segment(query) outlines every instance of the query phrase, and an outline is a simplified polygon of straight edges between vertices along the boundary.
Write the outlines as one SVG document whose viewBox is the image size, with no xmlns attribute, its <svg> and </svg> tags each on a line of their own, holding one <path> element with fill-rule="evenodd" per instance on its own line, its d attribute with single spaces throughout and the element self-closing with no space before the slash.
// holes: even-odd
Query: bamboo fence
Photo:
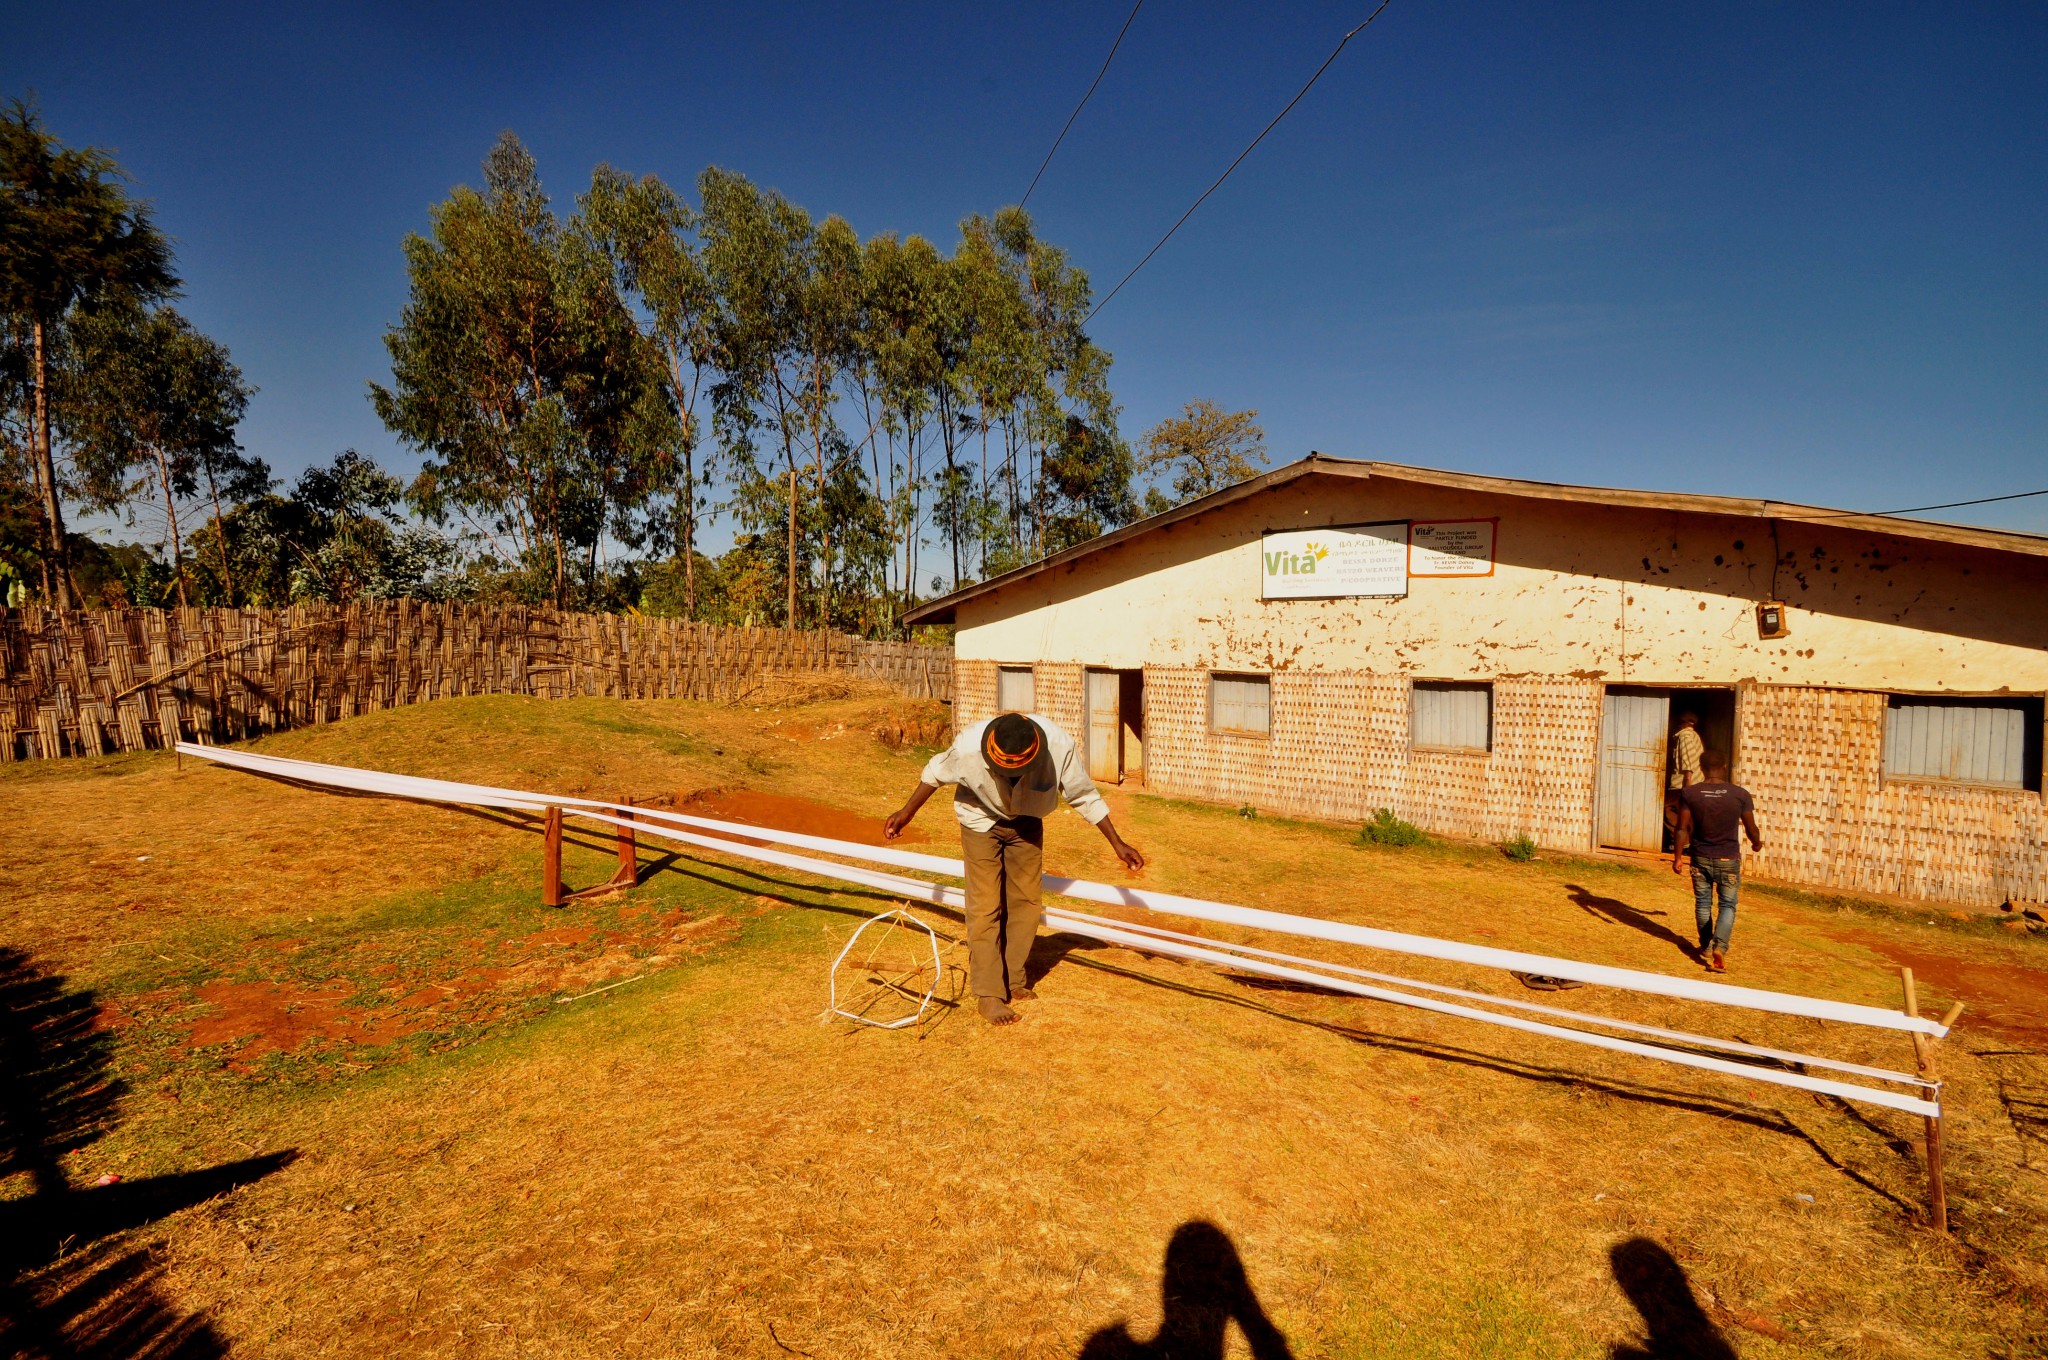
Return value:
<svg viewBox="0 0 2048 1360">
<path fill-rule="evenodd" d="M 440 698 L 487 694 L 741 701 L 788 677 L 834 675 L 883 683 L 913 697 L 951 699 L 951 649 L 829 633 L 715 626 L 668 619 L 396 600 L 282 609 L 131 609 L 69 613 L 36 608 L 0 611 L 0 759 L 15 760 L 164 748 L 175 738 L 222 741 Z"/>
</svg>

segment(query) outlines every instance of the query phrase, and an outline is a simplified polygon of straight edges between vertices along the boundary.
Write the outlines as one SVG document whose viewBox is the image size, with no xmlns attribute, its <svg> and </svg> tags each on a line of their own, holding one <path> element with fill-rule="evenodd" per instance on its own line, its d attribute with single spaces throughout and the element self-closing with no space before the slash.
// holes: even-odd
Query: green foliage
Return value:
<svg viewBox="0 0 2048 1360">
<path fill-rule="evenodd" d="M 17 596 L 49 592 L 73 541 L 60 522 L 65 497 L 162 531 L 129 570 L 93 557 L 92 591 L 106 601 L 172 596 L 199 604 L 341 600 L 406 592 L 900 635 L 902 614 L 920 595 L 1012 569 L 1116 527 L 1136 515 L 1134 456 L 1118 431 L 1107 354 L 1086 334 L 1090 280 L 1015 207 L 964 219 L 950 256 L 919 236 L 870 236 L 716 166 L 697 178 L 694 203 L 659 180 L 600 165 L 568 214 L 550 202 L 531 154 L 507 132 L 484 160 L 481 187 L 457 187 L 404 242 L 407 304 L 385 336 L 392 373 L 370 390 L 379 417 L 424 463 L 408 485 L 350 452 L 282 491 L 234 436 L 251 391 L 225 352 L 162 303 L 176 289 L 167 246 L 103 152 L 67 152 L 18 104 L 0 116 L 8 249 L 0 294 L 0 589 Z M 734 546 L 714 561 L 699 546 L 709 516 L 730 517 Z M 50 429 L 68 444 L 61 465 L 46 448 Z M 54 421 L 33 416 L 48 396 Z"/>
<path fill-rule="evenodd" d="M 643 504 L 660 460 L 659 422 L 648 417 L 650 389 L 661 381 L 656 358 L 614 288 L 613 263 L 579 224 L 560 221 L 542 190 L 531 154 L 508 132 L 484 162 L 484 191 L 461 187 L 432 211 L 431 237 L 409 236 L 405 243 L 411 292 L 400 322 L 385 336 L 393 367 L 393 386 L 371 385 L 378 415 L 393 432 L 427 457 L 411 495 L 416 506 L 436 522 L 453 515 L 479 516 L 488 530 L 509 538 L 512 560 L 547 564 L 553 603 L 567 605 L 574 559 L 592 569 L 598 546 L 613 517 Z"/>
<path fill-rule="evenodd" d="M 23 412 L 24 457 L 7 460 L 26 464 L 40 504 L 41 551 L 35 564 L 40 587 L 62 605 L 76 600 L 62 510 L 63 486 L 53 451 L 53 422 L 61 416 L 62 403 L 52 391 L 52 361 L 62 349 L 66 319 L 78 307 L 104 300 L 149 303 L 176 291 L 169 244 L 155 226 L 148 206 L 128 196 L 118 164 L 102 149 L 66 149 L 44 127 L 32 106 L 17 98 L 0 107 L 0 327 L 10 359 L 0 365 L 0 384 L 9 388 L 10 406 Z"/>
<path fill-rule="evenodd" d="M 1257 410 L 1228 412 L 1209 400 L 1187 402 L 1181 415 L 1164 420 L 1146 432 L 1137 470 L 1147 476 L 1171 474 L 1172 497 L 1165 497 L 1155 488 L 1147 492 L 1148 511 L 1153 514 L 1255 477 L 1266 458 L 1263 429 L 1256 422 Z"/>
<path fill-rule="evenodd" d="M 1256 808 L 1247 803 L 1240 805 L 1237 814 L 1239 818 L 1248 821 L 1257 819 L 1259 815 Z"/>
<path fill-rule="evenodd" d="M 1365 844 L 1387 847 L 1407 847 L 1428 844 L 1432 839 L 1417 826 L 1397 816 L 1390 808 L 1380 808 L 1362 825 L 1358 839 Z"/>
<path fill-rule="evenodd" d="M 76 311 L 69 327 L 75 368 L 62 409 L 62 424 L 80 480 L 80 498 L 94 510 L 124 510 L 131 525 L 146 517 L 162 535 L 178 604 L 190 604 L 184 567 L 184 525 L 191 525 L 196 503 L 208 505 L 214 515 L 216 562 L 228 595 L 233 595 L 233 577 L 221 520 L 224 503 L 248 499 L 267 490 L 270 474 L 263 461 L 246 456 L 234 435 L 252 392 L 222 346 L 203 335 L 167 305 L 145 308 L 125 298 Z"/>
<path fill-rule="evenodd" d="M 1521 833 L 1503 843 L 1500 848 L 1503 855 L 1511 861 L 1519 863 L 1531 862 L 1537 857 L 1538 847 L 1536 842 L 1525 833 Z"/>
</svg>

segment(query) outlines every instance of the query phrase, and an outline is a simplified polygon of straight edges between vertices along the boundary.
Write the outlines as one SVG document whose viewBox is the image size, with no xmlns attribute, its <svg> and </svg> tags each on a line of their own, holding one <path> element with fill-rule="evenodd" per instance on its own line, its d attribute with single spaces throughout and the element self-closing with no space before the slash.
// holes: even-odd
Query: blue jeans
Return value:
<svg viewBox="0 0 2048 1360">
<path fill-rule="evenodd" d="M 1693 857 L 1692 862 L 1692 882 L 1695 896 L 1696 922 L 1700 949 L 1704 952 L 1710 949 L 1724 953 L 1729 950 L 1741 884 L 1741 863 L 1739 859 L 1708 859 Z M 1718 892 L 1719 902 L 1718 920 L 1715 911 L 1715 899 Z"/>
</svg>

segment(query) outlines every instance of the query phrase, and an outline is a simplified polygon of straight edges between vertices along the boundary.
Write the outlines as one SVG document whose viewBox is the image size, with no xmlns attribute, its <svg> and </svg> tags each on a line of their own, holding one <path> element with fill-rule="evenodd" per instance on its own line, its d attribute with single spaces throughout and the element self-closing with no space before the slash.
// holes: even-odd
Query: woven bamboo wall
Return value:
<svg viewBox="0 0 2048 1360">
<path fill-rule="evenodd" d="M 1085 749 L 1086 721 L 1084 667 L 1078 664 L 1038 663 L 1034 668 L 1035 710 L 1055 723 Z"/>
<path fill-rule="evenodd" d="M 1207 730 L 1207 670 L 1154 667 L 1146 671 L 1147 786 L 1165 793 L 1227 803 L 1248 802 L 1262 810 L 1343 820 L 1361 819 L 1382 806 L 1432 831 L 1498 840 L 1524 832 L 1545 846 L 1585 848 L 1590 834 L 1600 709 L 1599 684 L 1570 678 L 1515 678 L 1495 683 L 1494 748 L 1489 754 L 1410 750 L 1408 683 L 1401 677 L 1325 672 L 1280 672 L 1273 676 L 1270 738 L 1232 736 Z"/>
<path fill-rule="evenodd" d="M 873 642 L 844 635 L 719 628 L 676 621 L 398 600 L 276 610 L 126 610 L 64 614 L 39 608 L 0 612 L 0 760 L 162 748 L 175 738 L 225 740 L 439 698 L 491 693 L 737 700 L 756 690 L 771 676 L 830 672 L 878 680 L 918 697 L 950 696 L 951 649 Z"/>
<path fill-rule="evenodd" d="M 998 663 L 991 661 L 970 661 L 956 660 L 953 664 L 952 688 L 954 731 L 959 732 L 974 723 L 993 716 L 997 711 L 997 687 Z"/>
<path fill-rule="evenodd" d="M 1744 691 L 1740 708 L 1738 780 L 1753 793 L 1767 849 L 1754 860 L 1759 872 L 1792 882 L 1926 899 L 1986 903 L 2048 897 L 2048 820 L 2040 793 L 1931 783 L 1885 782 L 1881 771 L 1886 704 L 1884 694 L 1757 685 Z"/>
</svg>

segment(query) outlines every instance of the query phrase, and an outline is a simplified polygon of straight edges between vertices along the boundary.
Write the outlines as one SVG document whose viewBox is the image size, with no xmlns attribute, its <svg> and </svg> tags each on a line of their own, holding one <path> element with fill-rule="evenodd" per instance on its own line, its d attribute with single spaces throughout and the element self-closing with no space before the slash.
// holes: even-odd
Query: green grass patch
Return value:
<svg viewBox="0 0 2048 1360">
<path fill-rule="evenodd" d="M 1429 845 L 1433 839 L 1419 827 L 1399 817 L 1390 808 L 1381 808 L 1363 823 L 1358 834 L 1359 841 L 1364 844 L 1385 847 L 1407 847 Z"/>
</svg>

